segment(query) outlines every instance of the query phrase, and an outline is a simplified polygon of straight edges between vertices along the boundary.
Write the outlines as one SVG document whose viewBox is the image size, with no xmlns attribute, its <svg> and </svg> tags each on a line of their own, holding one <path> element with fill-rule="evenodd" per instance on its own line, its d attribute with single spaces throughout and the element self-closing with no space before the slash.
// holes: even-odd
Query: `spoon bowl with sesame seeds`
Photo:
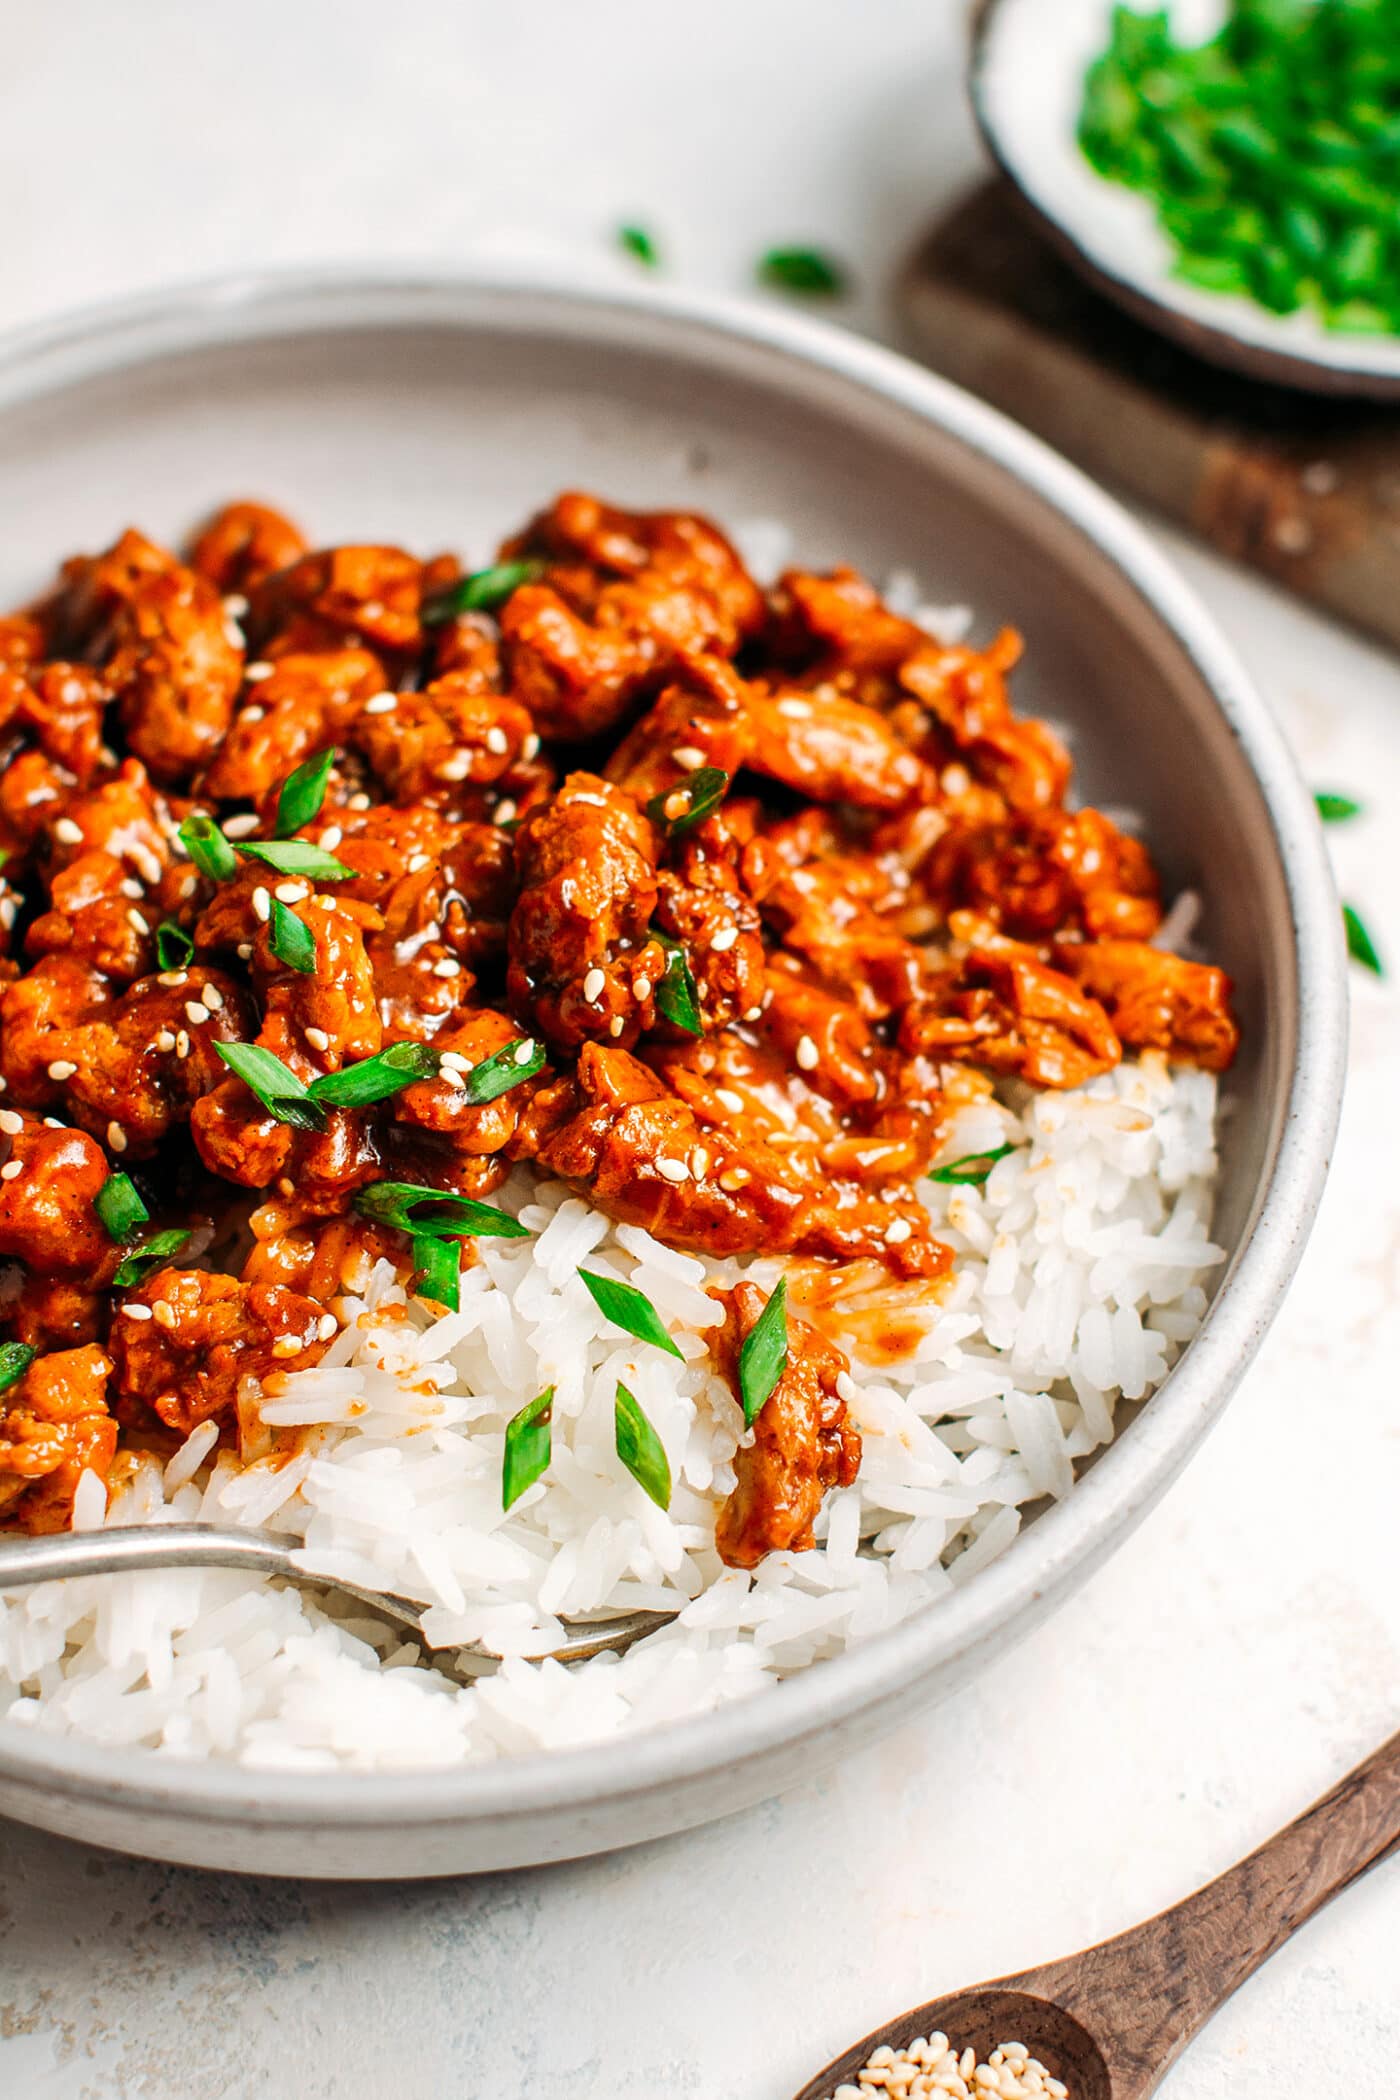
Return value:
<svg viewBox="0 0 1400 2100">
<path fill-rule="evenodd" d="M 1328 1900 L 1400 1846 L 1400 1736 L 1399 1732 L 1291 1824 L 1214 1881 L 1149 1921 L 1075 1955 L 944 1996 L 914 2008 L 853 2045 L 802 2088 L 795 2100 L 864 2100 L 877 2093 L 899 2100 L 975 2100 L 980 2093 L 1008 2100 L 1148 2100 L 1194 2035 L 1242 1983 Z"/>
</svg>

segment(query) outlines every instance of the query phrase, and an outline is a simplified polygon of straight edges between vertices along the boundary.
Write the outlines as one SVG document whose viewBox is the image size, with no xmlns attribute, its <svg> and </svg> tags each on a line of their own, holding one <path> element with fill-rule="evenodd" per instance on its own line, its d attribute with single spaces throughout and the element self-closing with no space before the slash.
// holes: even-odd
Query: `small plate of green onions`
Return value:
<svg viewBox="0 0 1400 2100">
<path fill-rule="evenodd" d="M 1172 5 L 1115 5 L 1113 0 L 981 0 L 975 22 L 970 94 L 980 127 L 995 158 L 1062 252 L 1130 311 L 1204 357 L 1279 383 L 1324 392 L 1400 397 L 1400 0 L 1172 0 Z"/>
</svg>

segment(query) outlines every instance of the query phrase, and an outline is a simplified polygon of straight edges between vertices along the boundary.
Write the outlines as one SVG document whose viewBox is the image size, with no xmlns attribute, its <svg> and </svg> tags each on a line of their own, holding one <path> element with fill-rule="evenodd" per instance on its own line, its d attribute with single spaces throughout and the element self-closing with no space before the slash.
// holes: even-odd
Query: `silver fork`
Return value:
<svg viewBox="0 0 1400 2100">
<path fill-rule="evenodd" d="M 103 1529 L 30 1538 L 0 1538 L 0 1591 L 59 1579 L 182 1568 L 217 1567 L 281 1578 L 304 1590 L 335 1591 L 415 1638 L 431 1665 L 450 1677 L 473 1678 L 494 1671 L 502 1659 L 476 1643 L 434 1649 L 421 1628 L 425 1605 L 398 1594 L 370 1589 L 302 1566 L 294 1558 L 295 1545 L 270 1532 L 187 1523 Z M 566 1638 L 545 1655 L 565 1663 L 582 1661 L 608 1651 L 621 1652 L 675 1618 L 674 1611 L 642 1610 L 590 1619 L 565 1619 Z"/>
</svg>

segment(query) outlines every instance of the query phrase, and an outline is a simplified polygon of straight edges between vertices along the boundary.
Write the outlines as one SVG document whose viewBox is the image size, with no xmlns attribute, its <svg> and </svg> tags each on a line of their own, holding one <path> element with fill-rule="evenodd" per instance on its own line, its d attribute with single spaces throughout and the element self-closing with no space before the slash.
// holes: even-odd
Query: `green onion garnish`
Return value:
<svg viewBox="0 0 1400 2100">
<path fill-rule="evenodd" d="M 698 1037 L 703 1031 L 696 984 L 684 948 L 677 942 L 653 927 L 650 934 L 662 945 L 666 955 L 666 970 L 655 989 L 655 1004 L 661 1015 L 675 1027 Z"/>
<path fill-rule="evenodd" d="M 360 1214 L 376 1222 L 407 1232 L 416 1238 L 427 1235 L 482 1236 L 510 1238 L 529 1237 L 528 1228 L 498 1208 L 446 1190 L 406 1182 L 382 1181 L 358 1190 L 351 1205 Z"/>
<path fill-rule="evenodd" d="M 930 1171 L 928 1178 L 936 1183 L 956 1185 L 983 1185 L 997 1162 L 1019 1148 L 1014 1144 L 1006 1143 L 999 1147 L 983 1152 L 965 1155 L 943 1166 Z"/>
<path fill-rule="evenodd" d="M 752 1425 L 782 1376 L 788 1361 L 787 1286 L 785 1277 L 775 1285 L 762 1312 L 742 1344 L 737 1362 L 740 1396 L 746 1427 Z"/>
<path fill-rule="evenodd" d="M 772 248 L 759 259 L 756 274 L 760 282 L 771 287 L 804 295 L 841 296 L 847 288 L 844 270 L 834 259 L 815 248 L 797 246 Z"/>
<path fill-rule="evenodd" d="M 288 876 L 305 876 L 314 880 L 335 880 L 351 877 L 354 871 L 317 846 L 299 840 L 262 841 L 248 840 L 238 842 L 238 851 L 271 867 L 279 873 Z"/>
<path fill-rule="evenodd" d="M 255 1044 L 222 1042 L 214 1044 L 215 1051 L 276 1120 L 302 1130 L 320 1130 L 325 1123 L 324 1110 L 300 1079 L 274 1054 Z"/>
<path fill-rule="evenodd" d="M 520 559 L 501 563 L 467 575 L 425 601 L 420 610 L 420 621 L 425 627 L 442 624 L 464 613 L 475 611 L 493 611 L 503 604 L 521 585 L 537 580 L 544 573 L 545 563 L 536 559 Z"/>
<path fill-rule="evenodd" d="M 680 1359 L 682 1354 L 667 1332 L 650 1300 L 632 1285 L 581 1268 L 579 1276 L 605 1318 L 638 1339 L 653 1344 Z"/>
<path fill-rule="evenodd" d="M 660 263 L 660 253 L 654 238 L 646 228 L 635 224 L 623 224 L 617 228 L 617 238 L 620 246 L 648 268 L 657 268 Z"/>
<path fill-rule="evenodd" d="M 271 908 L 269 938 L 272 952 L 289 967 L 303 974 L 314 974 L 316 970 L 316 949 L 314 936 L 304 922 L 280 900 L 273 900 Z"/>
<path fill-rule="evenodd" d="M 1379 977 L 1384 975 L 1383 964 L 1368 930 L 1356 910 L 1350 904 L 1343 904 L 1342 911 L 1348 953 L 1352 959 Z"/>
<path fill-rule="evenodd" d="M 129 1239 L 141 1225 L 149 1222 L 149 1213 L 131 1178 L 126 1173 L 118 1173 L 109 1177 L 94 1199 L 94 1207 L 110 1239 L 119 1243 Z"/>
<path fill-rule="evenodd" d="M 681 836 L 710 815 L 723 799 L 729 785 L 729 775 L 717 767 L 701 767 L 672 789 L 649 799 L 645 806 L 647 815 L 669 837 Z"/>
<path fill-rule="evenodd" d="M 226 881 L 237 872 L 237 858 L 234 848 L 217 824 L 207 815 L 195 813 L 185 819 L 179 828 L 179 837 L 196 867 L 213 881 Z"/>
<path fill-rule="evenodd" d="M 459 1309 L 461 1248 L 456 1238 L 440 1238 L 428 1233 L 413 1236 L 412 1253 L 415 1267 L 410 1286 L 416 1293 L 454 1312 Z"/>
<path fill-rule="evenodd" d="M 555 1387 L 551 1385 L 520 1409 L 511 1419 L 506 1428 L 502 1476 L 502 1508 L 507 1511 L 542 1475 L 550 1463 L 552 1444 L 551 1421 Z"/>
<path fill-rule="evenodd" d="M 633 1477 L 657 1506 L 664 1511 L 669 1507 L 672 1489 L 670 1468 L 664 1448 L 654 1428 L 631 1392 L 619 1381 L 615 1399 L 615 1442 L 617 1454 Z"/>
<path fill-rule="evenodd" d="M 23 1376 L 38 1353 L 36 1349 L 23 1343 L 9 1342 L 0 1345 L 0 1391 L 4 1391 L 15 1384 Z"/>
<path fill-rule="evenodd" d="M 1339 822 L 1347 820 L 1361 813 L 1362 805 L 1357 801 L 1343 794 L 1320 791 L 1314 797 L 1319 815 L 1323 822 Z"/>
<path fill-rule="evenodd" d="M 377 1054 L 312 1081 L 308 1090 L 312 1100 L 323 1106 L 358 1108 L 395 1095 L 416 1082 L 434 1077 L 440 1068 L 439 1052 L 427 1045 L 409 1040 L 394 1044 Z"/>
<path fill-rule="evenodd" d="M 531 1038 L 519 1038 L 474 1066 L 465 1076 L 465 1083 L 461 1091 L 466 1100 L 475 1105 L 488 1103 L 539 1072 L 546 1063 L 546 1054 L 542 1044 Z"/>
<path fill-rule="evenodd" d="M 165 919 L 158 926 L 156 934 L 157 957 L 162 971 L 171 971 L 184 968 L 194 955 L 194 944 L 190 935 L 173 920 Z"/>
<path fill-rule="evenodd" d="M 323 805 L 328 778 L 335 758 L 334 747 L 328 747 L 294 769 L 286 778 L 280 790 L 275 825 L 278 839 L 286 839 L 318 816 Z"/>
<path fill-rule="evenodd" d="M 173 1228 L 159 1233 L 124 1258 L 113 1277 L 113 1288 L 124 1289 L 134 1287 L 153 1271 L 163 1265 L 169 1256 L 179 1251 L 192 1236 L 188 1229 Z"/>
</svg>

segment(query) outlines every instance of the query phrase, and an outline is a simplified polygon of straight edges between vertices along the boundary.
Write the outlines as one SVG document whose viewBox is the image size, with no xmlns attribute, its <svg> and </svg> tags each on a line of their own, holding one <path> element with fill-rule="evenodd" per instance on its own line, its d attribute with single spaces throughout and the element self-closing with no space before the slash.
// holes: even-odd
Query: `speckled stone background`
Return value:
<svg viewBox="0 0 1400 2100">
<path fill-rule="evenodd" d="M 0 2094 L 7 2100 L 452 2100 L 521 2093 L 535 2100 L 784 2100 L 827 2055 L 882 2016 L 942 1989 L 1056 1954 L 1138 1920 L 1256 1843 L 1400 1721 L 1400 1210 L 1400 1011 L 1394 991 L 1357 977 L 1349 1103 L 1326 1207 L 1291 1301 L 1223 1426 L 1158 1511 L 1091 1585 L 973 1692 L 808 1789 L 678 1842 L 562 1869 L 405 1889 L 243 1882 L 126 1861 L 0 1825 Z M 847 318 L 888 334 L 882 287 L 923 222 L 976 164 L 959 88 L 961 8 L 941 0 L 712 0 L 704 11 L 635 0 L 414 0 L 250 0 L 220 8 L 177 0 L 4 0 L 0 8 L 0 323 L 33 319 L 81 301 L 244 264 L 529 248 L 606 255 L 606 228 L 635 215 L 655 226 L 676 272 L 698 283 L 742 288 L 754 253 L 773 240 L 819 238 L 850 257 L 861 283 Z M 1394 2100 L 1400 2084 L 1400 1863 L 1379 1870 L 1294 1941 L 1220 2016 L 1164 2084 L 1167 2100 Z M 1400 683 L 1395 664 L 1187 547 L 1175 549 L 1284 718 L 1310 780 L 1361 794 L 1369 814 L 1334 837 L 1342 881 L 1400 970 Z"/>
</svg>

